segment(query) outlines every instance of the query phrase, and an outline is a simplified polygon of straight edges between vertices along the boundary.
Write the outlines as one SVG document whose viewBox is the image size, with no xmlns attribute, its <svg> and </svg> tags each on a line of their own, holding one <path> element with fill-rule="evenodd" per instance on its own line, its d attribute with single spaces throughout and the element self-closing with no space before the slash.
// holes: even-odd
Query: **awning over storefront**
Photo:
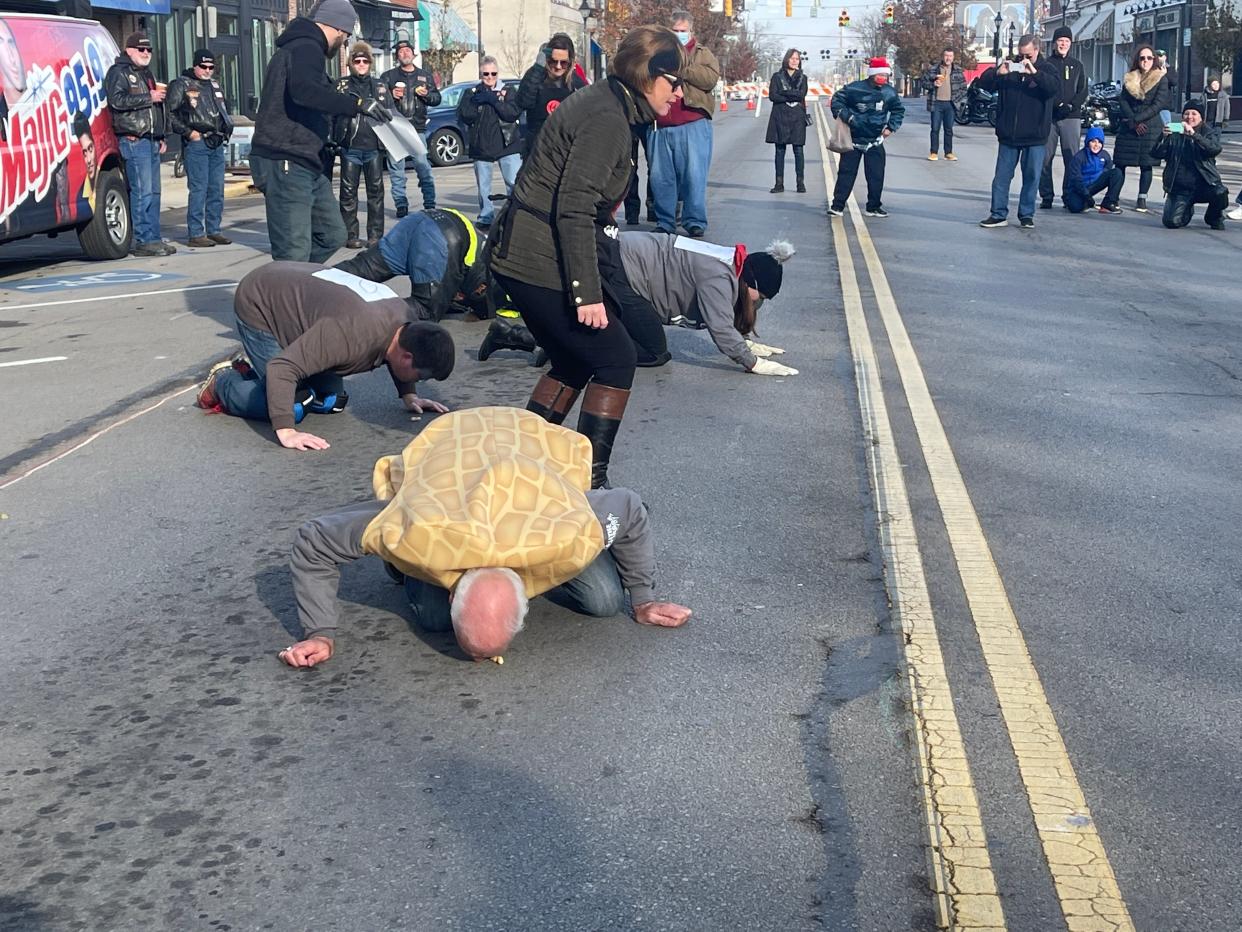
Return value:
<svg viewBox="0 0 1242 932">
<path fill-rule="evenodd" d="M 1072 26 L 1075 41 L 1088 41 L 1094 39 L 1100 28 L 1113 12 L 1113 7 L 1105 7 L 1096 10 L 1093 15 Z"/>
<path fill-rule="evenodd" d="M 358 38 L 363 39 L 374 48 L 378 50 L 388 51 L 395 42 L 394 34 L 412 35 L 416 23 L 422 18 L 418 8 L 381 0 L 353 0 L 361 28 Z"/>
<path fill-rule="evenodd" d="M 419 23 L 420 49 L 438 49 L 448 46 L 452 46 L 477 51 L 479 45 L 477 36 L 467 23 L 450 7 L 446 9 L 438 3 L 430 2 L 420 2 L 419 7 L 423 20 Z"/>
<path fill-rule="evenodd" d="M 93 0 L 92 8 L 130 12 L 141 15 L 168 15 L 171 10 L 171 0 Z"/>
</svg>

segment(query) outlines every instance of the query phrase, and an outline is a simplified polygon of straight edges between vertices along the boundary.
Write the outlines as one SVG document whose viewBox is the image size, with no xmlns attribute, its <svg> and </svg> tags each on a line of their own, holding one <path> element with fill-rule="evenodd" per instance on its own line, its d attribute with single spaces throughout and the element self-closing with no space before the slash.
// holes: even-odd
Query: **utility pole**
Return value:
<svg viewBox="0 0 1242 932">
<path fill-rule="evenodd" d="M 481 67 L 482 59 L 485 53 L 484 49 L 483 32 L 483 0 L 476 0 L 476 24 L 478 47 L 478 56 Z"/>
</svg>

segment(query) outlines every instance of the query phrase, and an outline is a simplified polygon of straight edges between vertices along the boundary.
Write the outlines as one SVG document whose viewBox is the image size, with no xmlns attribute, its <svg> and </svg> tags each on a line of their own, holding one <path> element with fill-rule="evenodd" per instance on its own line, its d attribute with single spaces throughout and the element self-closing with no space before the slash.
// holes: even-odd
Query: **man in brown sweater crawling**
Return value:
<svg viewBox="0 0 1242 932">
<path fill-rule="evenodd" d="M 446 380 L 454 367 L 455 349 L 450 334 L 436 323 L 410 320 L 407 302 L 385 286 L 320 264 L 276 260 L 249 273 L 237 286 L 234 304 L 236 324 L 246 355 L 215 365 L 196 398 L 199 407 L 250 419 L 269 420 L 282 447 L 301 450 L 329 448 L 328 441 L 297 428 L 306 412 L 329 413 L 342 411 L 348 400 L 341 377 L 386 365 L 407 410 L 446 412 L 446 406 L 417 396 L 415 383 L 421 379 Z"/>
</svg>

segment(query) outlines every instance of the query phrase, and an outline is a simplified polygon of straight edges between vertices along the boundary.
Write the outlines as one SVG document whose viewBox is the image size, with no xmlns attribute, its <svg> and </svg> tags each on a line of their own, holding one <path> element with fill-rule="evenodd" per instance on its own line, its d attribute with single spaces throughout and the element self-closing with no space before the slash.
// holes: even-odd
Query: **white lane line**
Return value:
<svg viewBox="0 0 1242 932">
<path fill-rule="evenodd" d="M 268 235 L 266 230 L 256 230 L 238 227 L 229 228 L 229 232 L 266 236 Z"/>
<path fill-rule="evenodd" d="M 124 294 L 112 294 L 90 297 L 49 302 L 44 302 L 21 305 L 8 305 L 0 304 L 0 311 L 8 311 L 46 308 L 104 301 L 115 301 L 119 300 L 213 289 L 237 287 L 237 281 L 220 283 Z"/>
<path fill-rule="evenodd" d="M 66 360 L 69 357 L 63 356 L 54 356 L 41 358 L 4 362 L 0 363 L 0 367 L 12 367 L 39 364 Z"/>
<path fill-rule="evenodd" d="M 0 484 L 0 490 L 7 489 L 24 479 L 81 449 L 107 433 L 134 420 L 139 417 L 156 409 L 168 401 L 196 389 L 199 385 L 195 384 L 166 395 L 153 404 L 131 414 L 90 435 L 71 447 L 31 468 L 25 472 L 5 482 Z"/>
</svg>

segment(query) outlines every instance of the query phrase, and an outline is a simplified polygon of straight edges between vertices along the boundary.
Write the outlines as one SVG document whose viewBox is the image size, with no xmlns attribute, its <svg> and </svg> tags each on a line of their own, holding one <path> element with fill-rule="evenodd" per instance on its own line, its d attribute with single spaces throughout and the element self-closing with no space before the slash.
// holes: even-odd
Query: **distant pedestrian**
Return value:
<svg viewBox="0 0 1242 932">
<path fill-rule="evenodd" d="M 160 228 L 161 193 L 160 156 L 166 152 L 164 103 L 167 89 L 156 81 L 150 69 L 152 46 L 149 38 L 144 32 L 133 32 L 126 38 L 124 49 L 109 69 L 104 81 L 113 129 L 117 137 L 130 191 L 130 209 L 134 233 L 133 255 L 144 257 L 166 256 L 176 253 L 176 247 L 162 240 Z"/>
<path fill-rule="evenodd" d="M 800 53 L 795 49 L 787 49 L 780 69 L 772 75 L 769 85 L 769 99 L 771 106 L 765 141 L 775 145 L 775 183 L 769 193 L 784 193 L 784 173 L 787 147 L 792 146 L 798 193 L 805 193 L 804 170 L 804 152 L 808 115 L 806 105 L 808 82 L 802 70 Z"/>
<path fill-rule="evenodd" d="M 637 359 L 634 344 L 616 316 L 618 303 L 613 282 L 622 267 L 614 211 L 632 181 L 631 133 L 668 111 L 673 101 L 680 98 L 685 54 L 675 34 L 661 27 L 643 26 L 628 31 L 612 60 L 608 78 L 572 95 L 550 117 L 523 168 L 488 244 L 491 272 L 553 364 L 536 385 L 527 407 L 555 423 L 563 422 L 580 392 L 585 392 L 577 429 L 591 440 L 593 451 L 593 487 L 604 486 L 614 444 L 632 387 Z"/>
<path fill-rule="evenodd" d="M 1052 120 L 1053 101 L 1060 85 L 1052 66 L 1041 56 L 1039 38 L 1033 35 L 1023 35 L 1019 42 L 1019 57 L 1016 62 L 1002 61 L 976 78 L 980 88 L 998 94 L 998 107 L 995 131 L 998 139 L 998 153 L 991 189 L 990 215 L 979 224 L 985 228 L 1006 227 L 1009 207 L 1010 188 L 1015 170 L 1020 164 L 1022 176 L 1018 208 L 1019 224 L 1024 229 L 1033 229 L 1039 179 Z"/>
<path fill-rule="evenodd" d="M 1116 133 L 1113 156 L 1114 163 L 1123 170 L 1130 167 L 1138 167 L 1140 171 L 1138 192 L 1135 211 L 1147 212 L 1148 193 L 1153 179 L 1153 169 L 1160 161 L 1152 153 L 1162 131 L 1161 112 L 1171 110 L 1173 96 L 1168 77 L 1164 71 L 1156 67 L 1156 56 L 1151 46 L 1141 45 L 1135 50 L 1130 69 L 1123 78 L 1119 102 L 1121 121 Z"/>
<path fill-rule="evenodd" d="M 233 130 L 233 124 L 222 87 L 215 78 L 215 58 L 210 49 L 195 50 L 192 66 L 169 84 L 167 102 L 169 127 L 181 136 L 183 157 L 188 183 L 188 201 L 187 220 L 188 244 L 194 248 L 228 244 L 232 241 L 221 234 L 225 169 L 225 146 Z"/>
<path fill-rule="evenodd" d="M 1179 77 L 1177 71 L 1169 64 L 1167 52 L 1163 48 L 1155 52 L 1156 57 L 1155 66 L 1158 70 L 1163 71 L 1168 80 L 1172 97 L 1171 109 L 1180 97 L 1179 86 Z"/>
<path fill-rule="evenodd" d="M 255 185 L 265 196 L 267 226 L 273 259 L 325 262 L 346 240 L 345 225 L 327 171 L 332 162 L 325 145 L 335 116 L 347 116 L 362 111 L 383 121 L 389 114 L 376 99 L 338 93 L 325 71 L 326 60 L 336 54 L 355 28 L 357 16 L 349 0 L 321 0 L 306 17 L 296 17 L 276 40 L 276 51 L 266 68 L 250 160 Z"/>
<path fill-rule="evenodd" d="M 565 33 L 555 33 L 540 50 L 535 63 L 523 75 L 514 99 L 515 105 L 526 114 L 526 123 L 522 154 L 524 159 L 530 156 L 543 126 L 549 117 L 570 94 L 587 86 L 587 82 L 575 72 L 575 50 L 573 40 Z"/>
<path fill-rule="evenodd" d="M 408 320 L 406 302 L 385 286 L 318 264 L 276 261 L 259 266 L 240 281 L 234 295 L 235 323 L 246 355 L 214 366 L 196 399 L 199 407 L 239 417 L 270 422 L 282 447 L 301 450 L 325 449 L 330 445 L 320 437 L 296 429 L 305 413 L 334 413 L 343 410 L 348 400 L 342 377 L 386 366 L 407 411 L 447 411 L 443 405 L 416 396 L 417 380 L 445 380 L 453 370 L 455 350 L 450 334 L 436 323 Z"/>
<path fill-rule="evenodd" d="M 340 210 L 346 229 L 346 248 L 357 249 L 377 244 L 384 233 L 384 177 L 385 151 L 374 131 L 383 121 L 360 111 L 355 111 L 352 115 L 337 118 L 334 135 L 341 149 Z M 372 73 L 373 59 L 370 46 L 364 42 L 356 42 L 350 50 L 349 73 L 338 80 L 336 89 L 341 93 L 375 100 L 386 108 L 390 103 L 387 86 Z M 367 231 L 365 243 L 359 236 L 358 203 L 359 186 L 364 180 L 366 186 L 367 208 Z"/>
<path fill-rule="evenodd" d="M 1230 95 L 1222 89 L 1220 78 L 1216 77 L 1211 77 L 1208 82 L 1205 90 L 1204 101 L 1207 108 L 1208 122 L 1217 129 L 1222 130 L 1227 126 L 1230 117 L 1231 101 Z"/>
<path fill-rule="evenodd" d="M 1206 203 L 1205 223 L 1214 230 L 1224 230 L 1223 216 L 1229 201 L 1228 191 L 1222 182 L 1215 160 L 1221 151 L 1220 132 L 1206 123 L 1203 102 L 1189 101 L 1181 113 L 1181 130 L 1174 133 L 1168 125 L 1164 126 L 1152 154 L 1165 161 L 1162 180 L 1166 196 L 1162 219 L 1164 227 L 1174 229 L 1187 226 L 1193 218 L 1195 203 Z"/>
<path fill-rule="evenodd" d="M 942 61 L 925 72 L 922 80 L 924 92 L 927 96 L 931 120 L 930 150 L 928 160 L 934 161 L 938 159 L 941 131 L 944 137 L 944 155 L 946 160 L 958 160 L 953 151 L 953 129 L 958 107 L 964 106 L 968 91 L 963 70 L 955 61 L 955 50 L 946 48 L 942 53 Z"/>
<path fill-rule="evenodd" d="M 407 39 L 397 41 L 395 50 L 399 65 L 384 73 L 382 79 L 389 91 L 398 113 L 409 122 L 420 135 L 425 146 L 427 142 L 428 108 L 440 105 L 442 96 L 433 74 L 418 64 L 415 50 Z M 405 217 L 409 212 L 405 161 L 398 162 L 388 158 L 389 180 L 398 219 Z M 426 155 L 414 154 L 412 158 L 425 210 L 434 209 L 437 203 L 435 186 L 431 166 Z"/>
<path fill-rule="evenodd" d="M 843 86 L 831 97 L 831 113 L 849 124 L 854 149 L 840 155 L 837 179 L 829 210 L 833 216 L 840 216 L 851 193 L 862 164 L 867 184 L 866 216 L 881 218 L 888 217 L 882 201 L 886 162 L 884 140 L 899 129 L 904 119 L 905 109 L 900 96 L 889 82 L 892 70 L 886 58 L 876 57 L 869 60 L 868 78 Z"/>
<path fill-rule="evenodd" d="M 499 65 L 495 57 L 485 56 L 480 65 L 480 83 L 462 94 L 458 107 L 458 116 L 468 128 L 468 153 L 473 162 L 479 205 L 476 223 L 485 230 L 494 220 L 495 208 L 491 200 L 493 168 L 498 162 L 507 195 L 511 190 L 521 165 L 521 140 L 517 124 L 521 112 L 503 87 L 498 87 Z"/>
<path fill-rule="evenodd" d="M 1122 212 L 1118 204 L 1124 176 L 1120 169 L 1116 168 L 1104 147 L 1105 136 L 1102 127 L 1093 126 L 1087 132 L 1083 148 L 1076 154 L 1067 167 L 1062 189 L 1063 204 L 1071 213 L 1081 213 L 1095 205 L 1094 197 L 1103 192 L 1105 196 L 1099 209 L 1100 214 L 1118 214 Z"/>
<path fill-rule="evenodd" d="M 676 98 L 668 112 L 657 119 L 656 126 L 648 130 L 649 170 L 658 230 L 676 232 L 679 201 L 681 205 L 680 221 L 688 236 L 696 238 L 704 236 L 707 226 L 706 189 L 713 148 L 712 115 L 715 109 L 714 90 L 720 79 L 720 65 L 714 54 L 693 37 L 693 17 L 687 11 L 676 11 L 671 18 L 672 28 L 686 51 L 688 63 L 682 74 L 684 98 Z"/>
<path fill-rule="evenodd" d="M 1054 32 L 1053 50 L 1047 62 L 1053 69 L 1058 82 L 1058 91 L 1053 99 L 1052 118 L 1046 143 L 1040 182 L 1041 209 L 1051 209 L 1055 195 L 1052 173 L 1052 166 L 1059 141 L 1064 168 L 1068 172 L 1069 162 L 1080 149 L 1079 141 L 1082 136 L 1082 108 L 1087 98 L 1088 86 L 1084 67 L 1081 61 L 1068 55 L 1072 44 L 1072 29 L 1063 25 Z"/>
</svg>

